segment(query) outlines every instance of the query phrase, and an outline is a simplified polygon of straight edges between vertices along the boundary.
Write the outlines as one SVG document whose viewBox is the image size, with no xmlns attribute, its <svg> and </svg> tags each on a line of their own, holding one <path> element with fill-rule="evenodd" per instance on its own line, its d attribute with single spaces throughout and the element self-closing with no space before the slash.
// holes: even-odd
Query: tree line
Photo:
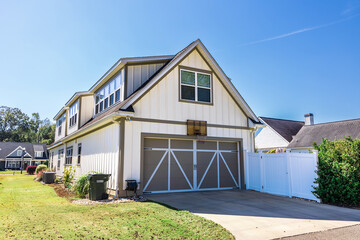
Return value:
<svg viewBox="0 0 360 240">
<path fill-rule="evenodd" d="M 41 120 L 39 113 L 32 113 L 31 117 L 24 113 L 18 108 L 13 108 L 5 106 L 0 106 L 0 142 L 24 142 L 41 143 L 50 144 L 54 142 L 55 132 L 55 125 L 47 118 Z"/>
</svg>

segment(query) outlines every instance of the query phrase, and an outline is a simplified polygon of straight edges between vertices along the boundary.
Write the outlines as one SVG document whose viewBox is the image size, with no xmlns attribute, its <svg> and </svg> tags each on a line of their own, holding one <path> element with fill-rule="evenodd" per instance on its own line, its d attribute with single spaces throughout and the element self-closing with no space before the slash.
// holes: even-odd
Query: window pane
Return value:
<svg viewBox="0 0 360 240">
<path fill-rule="evenodd" d="M 99 94 L 100 96 L 99 95 L 100 99 L 100 100 L 104 98 L 104 91 L 105 93 L 104 89 L 102 89 Z"/>
<path fill-rule="evenodd" d="M 120 99 L 120 90 L 117 90 L 116 93 L 115 100 L 117 103 Z"/>
<path fill-rule="evenodd" d="M 110 87 L 109 84 L 107 84 L 104 89 L 105 90 L 104 97 L 107 97 L 109 94 Z"/>
<path fill-rule="evenodd" d="M 100 104 L 100 112 L 104 111 L 103 110 L 103 100 Z"/>
<path fill-rule="evenodd" d="M 107 97 L 104 101 L 104 109 L 108 108 L 108 99 Z"/>
<path fill-rule="evenodd" d="M 191 85 L 195 85 L 195 74 L 194 72 L 190 72 L 181 70 L 181 83 Z"/>
<path fill-rule="evenodd" d="M 99 101 L 100 100 L 99 95 L 96 95 L 96 96 L 95 100 L 96 99 L 95 101 L 96 105 Z"/>
<path fill-rule="evenodd" d="M 99 111 L 99 104 L 97 104 L 95 108 L 95 113 L 96 115 Z"/>
<path fill-rule="evenodd" d="M 181 99 L 190 100 L 195 100 L 195 87 L 185 86 L 181 86 Z"/>
<path fill-rule="evenodd" d="M 206 102 L 210 102 L 210 89 L 208 89 L 198 88 L 198 101 Z"/>
<path fill-rule="evenodd" d="M 110 106 L 113 105 L 114 101 L 114 94 L 113 94 L 111 95 L 110 95 L 109 99 L 110 97 Z"/>
<path fill-rule="evenodd" d="M 115 81 L 116 80 L 112 80 L 110 83 L 110 91 L 109 89 L 110 94 L 114 92 L 115 90 L 115 85 L 114 87 Z"/>
<path fill-rule="evenodd" d="M 201 86 L 210 88 L 210 75 L 209 75 L 198 73 L 197 76 L 197 82 L 198 86 Z"/>
</svg>

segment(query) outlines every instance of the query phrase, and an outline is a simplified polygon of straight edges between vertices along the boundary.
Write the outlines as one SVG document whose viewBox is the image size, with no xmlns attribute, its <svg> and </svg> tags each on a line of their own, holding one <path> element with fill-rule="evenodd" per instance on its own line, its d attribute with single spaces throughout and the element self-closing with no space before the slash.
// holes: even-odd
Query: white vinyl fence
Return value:
<svg viewBox="0 0 360 240">
<path fill-rule="evenodd" d="M 250 189 L 267 193 L 292 197 L 297 197 L 319 201 L 312 193 L 313 189 L 314 181 L 317 176 L 316 172 L 317 168 L 317 153 L 294 153 L 288 152 L 286 153 L 249 153 L 245 154 L 246 158 L 245 164 L 246 174 L 246 183 L 247 189 Z"/>
</svg>

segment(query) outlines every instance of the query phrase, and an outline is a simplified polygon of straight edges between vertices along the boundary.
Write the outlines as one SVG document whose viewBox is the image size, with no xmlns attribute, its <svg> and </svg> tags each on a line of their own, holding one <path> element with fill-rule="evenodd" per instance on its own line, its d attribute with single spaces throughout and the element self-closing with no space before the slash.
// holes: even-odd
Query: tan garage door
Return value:
<svg viewBox="0 0 360 240">
<path fill-rule="evenodd" d="M 166 192 L 189 191 L 210 190 L 231 189 L 239 187 L 240 177 L 239 142 L 217 141 L 202 141 L 182 139 L 174 139 L 144 138 L 143 168 L 144 192 Z"/>
</svg>

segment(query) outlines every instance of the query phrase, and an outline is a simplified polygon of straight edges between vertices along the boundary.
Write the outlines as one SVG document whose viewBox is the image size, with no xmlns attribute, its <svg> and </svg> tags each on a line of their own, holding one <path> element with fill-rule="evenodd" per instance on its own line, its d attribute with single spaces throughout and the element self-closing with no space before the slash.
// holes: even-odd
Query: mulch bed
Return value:
<svg viewBox="0 0 360 240">
<path fill-rule="evenodd" d="M 108 199 L 104 200 L 94 201 L 87 199 L 76 199 L 76 197 L 74 193 L 65 188 L 63 184 L 50 184 L 47 186 L 49 186 L 53 187 L 56 194 L 60 197 L 66 198 L 69 202 L 80 205 L 90 205 L 111 204 L 116 203 L 137 202 L 142 202 L 147 201 L 147 199 L 141 196 L 135 198 L 135 197 Z"/>
</svg>

